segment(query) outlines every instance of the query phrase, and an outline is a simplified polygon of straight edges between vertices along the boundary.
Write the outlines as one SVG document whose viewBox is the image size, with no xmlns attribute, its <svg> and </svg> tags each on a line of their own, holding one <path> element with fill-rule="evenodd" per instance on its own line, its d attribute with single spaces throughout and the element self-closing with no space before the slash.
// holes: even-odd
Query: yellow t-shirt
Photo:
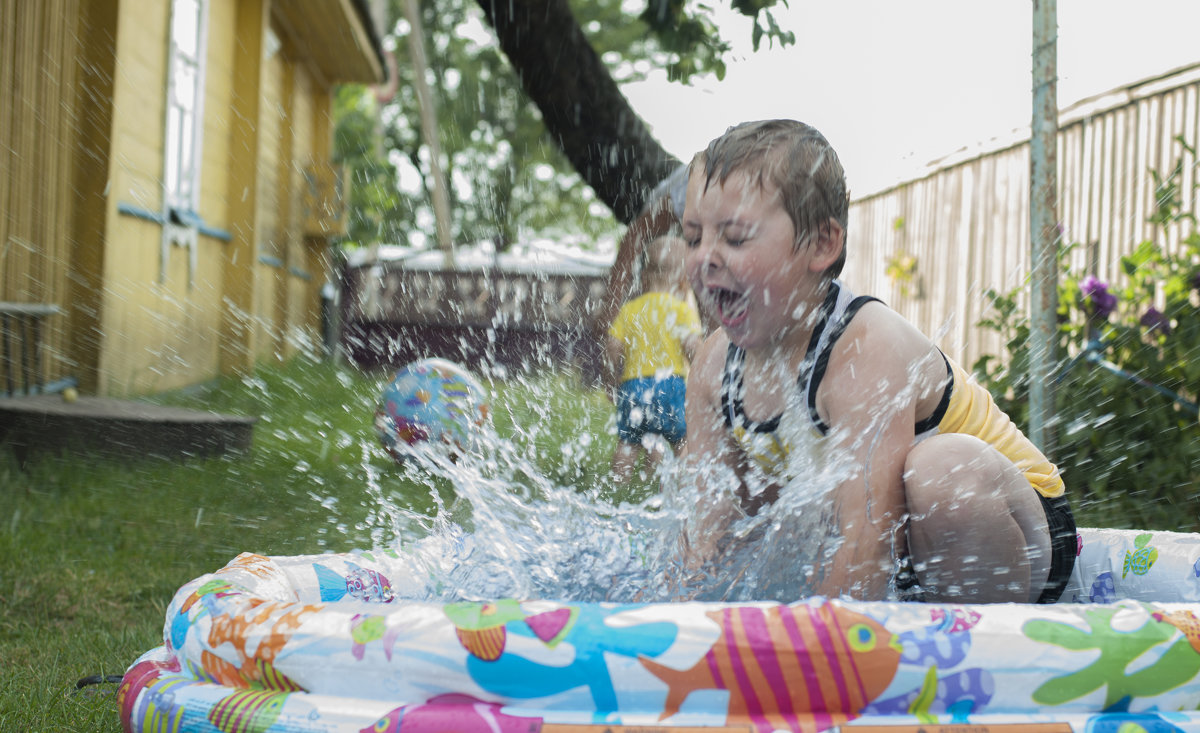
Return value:
<svg viewBox="0 0 1200 733">
<path fill-rule="evenodd" d="M 701 335 L 700 319 L 694 306 L 688 301 L 665 292 L 651 291 L 624 304 L 609 329 L 609 334 L 624 344 L 622 381 L 672 374 L 687 378 L 688 363 L 683 348 L 683 341 L 690 334 Z"/>
</svg>

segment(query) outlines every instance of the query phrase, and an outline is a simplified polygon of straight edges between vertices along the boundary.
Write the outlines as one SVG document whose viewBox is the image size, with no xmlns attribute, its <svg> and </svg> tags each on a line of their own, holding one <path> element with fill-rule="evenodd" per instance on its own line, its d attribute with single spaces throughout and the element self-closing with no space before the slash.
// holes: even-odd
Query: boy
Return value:
<svg viewBox="0 0 1200 733">
<path fill-rule="evenodd" d="M 641 272 L 642 294 L 622 307 L 609 329 L 606 351 L 613 373 L 620 374 L 620 384 L 617 395 L 618 446 L 613 456 L 613 471 L 618 482 L 627 482 L 644 454 L 647 460 L 647 469 L 653 469 L 661 455 L 659 449 L 645 450 L 644 441 L 648 435 L 662 436 L 673 449 L 685 438 L 684 410 L 685 382 L 689 362 L 699 343 L 701 333 L 698 314 L 690 299 L 683 265 L 684 243 L 677 235 L 657 237 L 645 248 L 645 260 Z"/>
<path fill-rule="evenodd" d="M 730 129 L 692 161 L 683 222 L 688 274 L 700 305 L 721 323 L 696 354 L 687 391 L 687 467 L 700 486 L 702 501 L 681 538 L 685 569 L 699 574 L 729 551 L 731 525 L 826 477 L 836 548 L 828 560 L 796 571 L 796 598 L 806 593 L 880 600 L 915 583 L 906 567 L 910 559 L 920 586 L 914 597 L 980 602 L 1056 602 L 1074 563 L 1075 530 L 1059 473 L 996 407 L 991 397 L 910 323 L 872 297 L 856 298 L 836 279 L 844 263 L 848 202 L 844 173 L 834 151 L 817 130 L 791 120 L 746 123 Z"/>
</svg>

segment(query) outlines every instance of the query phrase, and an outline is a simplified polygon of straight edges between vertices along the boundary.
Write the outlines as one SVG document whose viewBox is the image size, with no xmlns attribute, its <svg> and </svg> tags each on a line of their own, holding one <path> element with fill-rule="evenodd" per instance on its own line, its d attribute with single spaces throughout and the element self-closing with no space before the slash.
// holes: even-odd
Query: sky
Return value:
<svg viewBox="0 0 1200 733">
<path fill-rule="evenodd" d="M 846 169 L 852 196 L 868 194 L 915 175 L 934 159 L 1028 127 L 1031 114 L 1032 2 L 1027 0 L 793 0 L 775 13 L 781 26 L 796 33 L 796 45 L 753 53 L 748 22 L 727 9 L 728 2 L 714 3 L 718 25 L 734 49 L 725 80 L 703 79 L 686 86 L 667 82 L 662 74 L 622 88 L 633 107 L 650 125 L 656 138 L 673 154 L 685 161 L 728 127 L 742 121 L 782 116 L 802 120 L 820 129 L 835 147 Z M 1058 107 L 1200 60 L 1196 31 L 1200 26 L 1200 0 L 1058 0 Z"/>
</svg>

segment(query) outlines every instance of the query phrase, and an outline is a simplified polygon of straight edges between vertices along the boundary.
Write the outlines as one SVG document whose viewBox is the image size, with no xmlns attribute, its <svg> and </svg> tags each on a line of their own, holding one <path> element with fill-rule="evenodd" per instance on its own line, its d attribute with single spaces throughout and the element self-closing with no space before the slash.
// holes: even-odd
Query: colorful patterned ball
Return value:
<svg viewBox="0 0 1200 733">
<path fill-rule="evenodd" d="M 431 358 L 411 363 L 397 371 L 392 379 L 383 389 L 375 417 L 375 428 L 382 444 L 395 459 L 403 460 L 413 447 L 425 444 L 450 446 L 452 454 L 465 449 L 472 436 L 487 419 L 489 410 L 486 391 L 472 375 L 460 366 L 447 360 Z"/>
</svg>

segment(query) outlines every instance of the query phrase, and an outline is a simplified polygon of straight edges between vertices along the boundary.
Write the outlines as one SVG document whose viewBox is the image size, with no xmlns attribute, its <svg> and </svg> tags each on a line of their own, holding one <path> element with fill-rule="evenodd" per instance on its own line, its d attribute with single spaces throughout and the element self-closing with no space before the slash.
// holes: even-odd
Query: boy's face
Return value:
<svg viewBox="0 0 1200 733">
<path fill-rule="evenodd" d="M 806 298 L 816 293 L 821 275 L 810 268 L 812 246 L 795 247 L 795 229 L 776 188 L 768 183 L 758 186 L 741 171 L 734 171 L 723 184 L 715 179 L 705 191 L 703 170 L 694 170 L 689 180 L 682 230 L 687 244 L 686 269 L 700 306 L 715 316 L 732 342 L 746 349 L 777 343 L 793 331 L 798 322 L 807 322 Z"/>
</svg>

